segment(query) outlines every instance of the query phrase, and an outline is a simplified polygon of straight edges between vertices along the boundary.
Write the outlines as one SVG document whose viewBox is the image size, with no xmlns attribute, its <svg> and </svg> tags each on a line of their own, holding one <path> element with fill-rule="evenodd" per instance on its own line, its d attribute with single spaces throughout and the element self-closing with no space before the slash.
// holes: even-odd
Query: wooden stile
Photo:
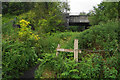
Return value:
<svg viewBox="0 0 120 80">
<path fill-rule="evenodd" d="M 82 49 L 80 51 L 78 48 L 78 39 L 75 39 L 74 42 L 74 50 L 72 49 L 66 49 L 60 48 L 60 44 L 59 43 L 56 49 L 57 53 L 56 51 L 56 56 L 58 56 L 59 52 L 59 51 L 66 52 L 74 52 L 74 59 L 77 63 L 78 61 L 78 53 L 81 53 Z M 105 52 L 105 50 L 96 50 L 96 51 L 84 49 L 82 50 L 92 53 Z"/>
<path fill-rule="evenodd" d="M 77 63 L 78 61 L 78 53 L 81 53 L 81 50 L 78 50 L 78 39 L 75 39 L 74 42 L 74 50 L 72 49 L 66 49 L 60 48 L 60 44 L 59 43 L 56 49 L 57 50 L 56 55 L 57 57 L 59 53 L 59 51 L 66 52 L 74 52 L 74 61 L 75 59 Z"/>
</svg>

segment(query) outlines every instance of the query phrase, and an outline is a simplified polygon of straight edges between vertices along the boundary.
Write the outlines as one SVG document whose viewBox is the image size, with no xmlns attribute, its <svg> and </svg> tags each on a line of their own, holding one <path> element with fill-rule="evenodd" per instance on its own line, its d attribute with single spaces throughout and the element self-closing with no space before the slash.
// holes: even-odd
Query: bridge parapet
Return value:
<svg viewBox="0 0 120 80">
<path fill-rule="evenodd" d="M 69 23 L 89 23 L 88 16 L 86 15 L 70 15 L 69 18 Z"/>
</svg>

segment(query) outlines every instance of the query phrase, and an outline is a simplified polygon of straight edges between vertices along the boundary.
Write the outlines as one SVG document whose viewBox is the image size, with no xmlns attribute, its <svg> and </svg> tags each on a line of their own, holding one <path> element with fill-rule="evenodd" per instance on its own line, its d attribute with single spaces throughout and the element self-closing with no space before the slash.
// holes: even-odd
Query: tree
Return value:
<svg viewBox="0 0 120 80">
<path fill-rule="evenodd" d="M 48 2 L 50 3 L 46 2 L 40 2 L 42 3 L 37 3 L 36 2 L 34 11 L 36 15 L 36 20 L 38 21 L 35 21 L 39 24 L 36 26 L 40 26 L 40 29 L 42 29 L 42 31 L 46 33 L 51 32 L 49 33 L 53 32 L 56 32 L 57 30 L 62 31 L 66 30 L 65 29 L 64 24 L 65 22 L 64 17 L 63 19 L 66 10 L 69 10 L 69 8 L 67 4 L 68 3 L 62 2 Z"/>
<path fill-rule="evenodd" d="M 80 15 L 86 15 L 88 14 L 84 12 L 80 12 L 79 16 Z"/>
<path fill-rule="evenodd" d="M 19 15 L 20 14 L 28 11 L 34 7 L 34 3 L 30 2 L 3 2 L 2 5 L 3 10 L 2 11 L 3 15 L 6 14 L 7 14 L 10 13 L 8 14 Z"/>
<path fill-rule="evenodd" d="M 3 5 L 3 14 L 7 14 L 7 13 L 16 15 L 22 14 L 22 16 L 20 15 L 20 17 L 24 18 L 26 20 L 30 21 L 30 23 L 35 27 L 33 28 L 40 27 L 40 31 L 41 30 L 46 33 L 51 32 L 56 32 L 57 30 L 62 31 L 66 30 L 65 29 L 64 25 L 65 23 L 65 19 L 63 18 L 65 13 L 66 13 L 67 10 L 70 10 L 67 2 L 34 2 L 36 3 L 26 2 L 22 3 L 20 2 L 4 2 Z M 18 19 L 20 19 L 19 17 Z"/>
<path fill-rule="evenodd" d="M 104 22 L 104 23 L 108 21 L 109 20 L 114 20 L 118 18 L 118 9 L 119 11 L 118 7 L 119 9 L 118 4 L 120 3 L 116 2 L 103 2 L 99 4 L 97 9 L 97 7 L 94 7 L 94 10 L 89 12 L 90 17 L 89 18 L 90 22 L 92 25 L 96 25 L 100 23 L 100 22 Z"/>
</svg>

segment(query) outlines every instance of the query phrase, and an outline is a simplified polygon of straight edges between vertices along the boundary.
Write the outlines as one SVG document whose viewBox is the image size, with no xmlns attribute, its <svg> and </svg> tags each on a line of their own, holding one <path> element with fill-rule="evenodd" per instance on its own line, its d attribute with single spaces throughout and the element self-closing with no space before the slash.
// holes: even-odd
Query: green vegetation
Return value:
<svg viewBox="0 0 120 80">
<path fill-rule="evenodd" d="M 6 78 L 4 79 L 15 78 L 19 78 L 19 74 L 20 76 L 22 72 L 28 69 L 32 66 L 34 66 L 37 62 L 37 57 L 38 59 L 37 53 L 37 49 L 35 44 L 32 43 L 36 43 L 37 44 L 38 42 L 36 38 L 36 35 L 32 35 L 34 34 L 31 32 L 32 34 L 29 34 L 28 32 L 32 31 L 31 30 L 25 26 L 27 26 L 27 25 L 25 21 L 21 20 L 20 23 L 22 28 L 20 29 L 16 29 L 12 28 L 12 26 L 10 23 L 8 26 L 4 26 L 4 27 L 8 27 L 8 31 L 5 32 L 4 30 L 7 30 L 3 28 L 3 32 L 4 32 L 3 36 L 2 45 L 2 63 L 3 69 L 2 67 L 3 74 L 2 72 L 3 78 L 3 79 Z M 23 34 L 25 35 L 21 35 L 20 34 L 21 31 L 21 34 Z M 29 36 L 31 37 L 33 38 L 29 38 Z M 26 33 L 28 34 L 26 34 L 24 33 Z"/>
<path fill-rule="evenodd" d="M 43 60 L 39 60 L 42 61 L 42 62 L 39 67 L 37 71 L 36 70 L 36 74 L 35 78 L 117 78 L 118 73 L 119 74 L 116 68 L 112 66 L 113 67 L 108 66 L 108 63 L 104 62 L 103 57 L 98 54 L 93 54 L 89 55 L 88 53 L 85 57 L 82 57 L 82 61 L 79 63 L 75 63 L 75 61 L 70 59 L 64 58 L 63 57 L 64 53 L 62 54 L 60 53 L 59 57 L 56 57 L 53 53 L 52 55 L 47 53 L 47 56 L 45 53 L 44 56 L 46 56 Z M 115 59 L 113 56 L 110 60 Z M 116 62 L 118 61 L 113 61 Z"/>
<path fill-rule="evenodd" d="M 26 2 L 8 2 L 10 3 L 6 2 L 3 2 L 2 4 L 3 10 L 2 9 L 3 16 L 5 14 L 9 14 L 7 13 L 14 15 L 19 15 L 20 14 L 28 11 L 34 7 L 34 3 Z"/>
<path fill-rule="evenodd" d="M 119 26 L 117 16 L 118 18 L 118 14 L 117 12 L 118 8 L 116 6 L 119 4 L 115 3 L 106 3 L 102 2 L 102 3 L 98 5 L 98 8 L 94 8 L 95 13 L 91 12 L 89 13 L 90 17 L 89 18 L 92 26 L 88 29 L 81 32 L 75 30 L 78 30 L 78 25 L 77 27 L 73 26 L 70 26 L 71 30 L 67 30 L 64 26 L 65 22 L 63 18 L 63 14 L 64 10 L 69 10 L 68 4 L 66 7 L 66 3 L 62 2 L 56 3 L 49 3 L 45 2 L 41 3 L 11 3 L 6 2 L 4 3 L 3 4 L 3 10 L 4 14 L 2 14 L 2 24 L 3 22 L 2 31 L 2 72 L 3 80 L 15 78 L 19 78 L 23 73 L 25 71 L 39 63 L 40 63 L 39 67 L 38 68 L 35 72 L 35 78 L 74 78 L 78 79 L 83 78 L 119 78 L 120 76 L 120 61 L 119 46 L 120 42 L 118 36 L 120 31 L 118 27 Z M 105 52 L 92 53 L 84 51 L 82 51 L 82 53 L 78 55 L 79 61 L 78 63 L 75 62 L 73 53 L 64 52 L 60 52 L 58 57 L 55 55 L 57 46 L 59 43 L 61 46 L 61 48 L 69 49 L 73 49 L 74 47 L 74 39 L 76 39 L 76 37 L 79 41 L 78 45 L 79 49 L 98 50 L 105 50 Z M 112 17 L 113 11 L 107 11 L 111 8 L 114 9 L 115 14 Z M 29 8 L 27 11 L 26 5 L 27 5 L 29 4 Z M 35 27 L 35 30 L 32 30 L 31 27 Z M 17 5 L 16 9 L 13 5 Z M 22 28 L 17 28 L 19 26 Z"/>
<path fill-rule="evenodd" d="M 13 40 L 15 39 L 11 40 L 10 40 L 8 39 L 10 38 L 6 39 L 7 40 L 2 42 L 3 44 L 3 50 L 2 57 L 3 55 L 2 60 L 2 65 L 3 63 L 2 67 L 3 65 L 2 72 L 3 78 L 9 79 L 10 78 L 19 78 L 19 76 L 21 73 L 22 72 L 32 66 L 35 65 L 35 61 L 37 61 L 38 56 L 37 56 L 35 51 L 35 47 L 34 47 L 30 45 L 27 45 L 31 42 L 26 43 L 18 41 L 19 40 Z"/>
<path fill-rule="evenodd" d="M 83 28 L 86 26 L 69 26 L 69 30 L 67 31 L 78 32 L 85 30 Z"/>
<path fill-rule="evenodd" d="M 90 24 L 94 25 L 98 25 L 100 23 L 104 23 L 104 24 L 109 20 L 113 20 L 118 19 L 119 12 L 118 14 L 118 12 L 120 8 L 119 6 L 120 6 L 118 2 L 103 2 L 99 4 L 98 5 L 98 6 L 93 8 L 95 9 L 87 14 L 90 15 L 89 20 L 90 20 Z"/>
<path fill-rule="evenodd" d="M 93 49 L 93 48 L 105 50 L 103 49 L 115 50 L 113 49 L 117 48 L 118 44 L 117 46 L 118 42 L 117 44 L 118 40 L 118 21 L 109 21 L 108 23 L 104 24 L 100 23 L 102 24 L 98 25 L 91 27 L 91 28 L 84 31 L 79 34 L 81 35 L 77 35 L 74 37 L 79 39 L 79 48 L 82 49 Z M 72 47 L 70 48 L 73 48 L 73 45 L 68 45 Z M 72 39 L 70 43 L 74 41 Z"/>
<path fill-rule="evenodd" d="M 63 78 L 118 78 L 120 74 L 118 72 L 120 67 L 118 63 L 119 59 L 118 58 L 119 55 L 117 50 L 118 48 L 118 37 L 117 39 L 118 33 L 118 26 L 117 21 L 115 22 L 109 22 L 106 24 L 102 24 L 92 27 L 91 28 L 80 33 L 74 33 L 74 34 L 72 37 L 71 35 L 69 36 L 70 33 L 73 34 L 73 32 L 69 32 L 63 33 L 63 39 L 64 40 L 60 40 L 59 44 L 61 41 L 64 43 L 60 45 L 63 48 L 71 49 L 75 48 L 73 46 L 74 39 L 76 38 L 79 40 L 79 44 L 78 44 L 80 49 L 84 49 L 99 50 L 106 50 L 105 52 L 93 53 L 88 53 L 83 51 L 80 55 L 79 53 L 79 59 L 80 63 L 75 63 L 73 59 L 73 53 L 63 53 L 61 52 L 59 57 L 57 57 L 56 58 L 55 53 L 51 54 L 43 54 L 44 58 L 39 60 L 42 62 L 37 71 L 36 72 L 36 78 L 42 78 L 49 77 L 54 78 L 52 77 Z M 50 76 L 49 70 L 52 71 L 53 71 Z M 67 38 L 67 42 L 64 38 L 64 36 L 66 36 L 65 38 Z M 49 69 L 47 73 L 46 71 L 47 67 Z M 58 36 L 58 40 L 60 35 L 56 34 Z M 51 41 L 50 37 L 49 40 Z M 63 45 L 65 46 L 62 46 Z M 108 50 L 110 51 L 107 51 Z"/>
<path fill-rule="evenodd" d="M 6 2 L 2 5 L 4 9 L 3 8 L 2 24 L 3 22 L 2 31 L 2 67 L 3 65 L 2 72 L 2 78 L 5 79 L 19 78 L 23 73 L 25 71 L 32 67 L 36 64 L 38 63 L 38 59 L 40 54 L 46 51 L 48 52 L 51 51 L 49 49 L 52 46 L 50 45 L 48 46 L 45 42 L 44 44 L 44 40 L 46 43 L 48 40 L 45 41 L 44 39 L 51 34 L 52 31 L 55 32 L 53 29 L 58 29 L 64 30 L 62 29 L 64 28 L 58 27 L 63 23 L 60 21 L 65 21 L 61 19 L 63 18 L 58 15 L 63 12 L 60 12 L 60 9 L 65 8 L 61 5 L 65 3 L 35 3 L 32 5 L 33 3 L 10 3 Z M 29 11 L 24 10 L 28 8 L 25 7 L 27 5 L 25 4 L 32 4 L 28 6 L 34 6 L 33 9 L 28 9 Z M 31 26 L 28 25 L 31 24 L 32 24 L 35 29 L 35 31 L 31 30 Z M 52 7 L 50 8 L 45 10 L 45 8 L 43 10 L 43 7 L 47 7 Z M 47 32 L 45 32 L 46 30 L 44 29 L 50 28 Z M 38 12 L 38 10 L 41 10 L 42 8 L 42 12 Z M 21 7 L 23 7 L 25 8 L 23 10 Z M 17 28 L 19 26 L 22 28 Z M 58 26 L 57 28 L 54 27 L 57 26 Z M 46 27 L 46 26 L 49 26 L 47 28 Z M 49 50 L 50 51 L 47 51 L 47 49 Z M 16 6 L 16 7 L 14 6 L 15 4 Z M 47 46 L 49 47 L 45 48 Z M 56 6 L 56 9 L 53 8 L 55 8 Z M 48 14 L 46 11 L 47 10 Z M 12 25 L 14 24 L 15 26 Z M 60 4 L 61 6 L 59 6 Z M 59 7 L 57 7 L 58 5 Z M 22 9 L 22 11 L 20 10 Z M 58 12 L 59 14 L 57 14 Z M 46 22 L 47 20 L 47 24 Z M 53 49 L 52 47 L 51 49 Z M 63 8 L 60 8 L 61 7 Z M 41 15 L 43 16 L 40 16 Z M 55 51 L 55 48 L 54 49 Z"/>
</svg>

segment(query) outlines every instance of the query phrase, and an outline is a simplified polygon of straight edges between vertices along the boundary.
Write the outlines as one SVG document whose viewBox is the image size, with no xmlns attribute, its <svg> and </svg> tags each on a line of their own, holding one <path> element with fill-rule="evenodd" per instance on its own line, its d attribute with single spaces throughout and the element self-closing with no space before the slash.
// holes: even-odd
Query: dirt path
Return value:
<svg viewBox="0 0 120 80">
<path fill-rule="evenodd" d="M 38 68 L 39 64 L 37 64 L 37 65 L 25 72 L 24 73 L 20 78 L 21 79 L 23 79 L 28 78 L 26 79 L 30 78 L 28 79 L 34 79 L 34 73 L 37 68 Z"/>
</svg>

